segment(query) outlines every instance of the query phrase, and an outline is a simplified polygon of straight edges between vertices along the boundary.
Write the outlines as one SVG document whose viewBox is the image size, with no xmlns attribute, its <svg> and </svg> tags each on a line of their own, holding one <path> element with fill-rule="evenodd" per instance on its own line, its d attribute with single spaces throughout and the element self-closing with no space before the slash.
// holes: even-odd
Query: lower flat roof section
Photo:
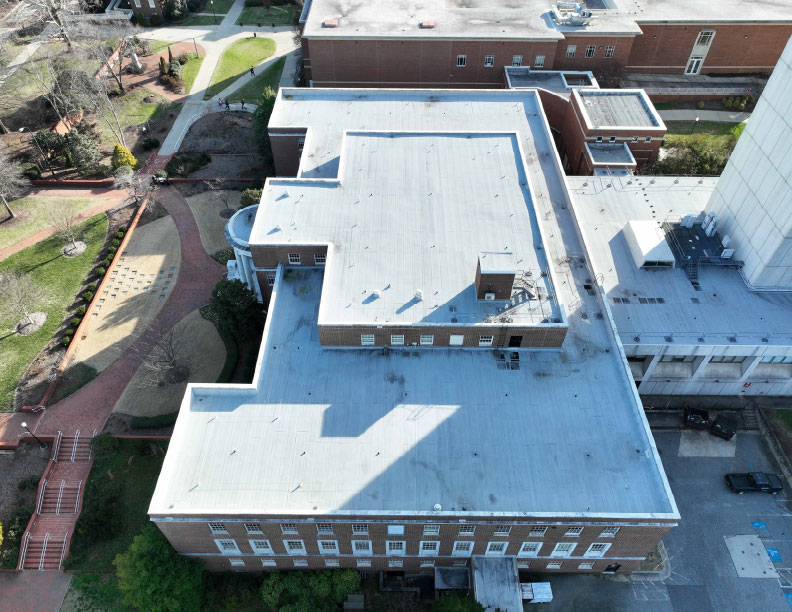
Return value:
<svg viewBox="0 0 792 612">
<path fill-rule="evenodd" d="M 475 598 L 488 612 L 503 611 L 515 612 L 523 610 L 521 590 L 515 557 L 501 557 L 473 556 L 472 561 L 472 568 Z"/>
</svg>

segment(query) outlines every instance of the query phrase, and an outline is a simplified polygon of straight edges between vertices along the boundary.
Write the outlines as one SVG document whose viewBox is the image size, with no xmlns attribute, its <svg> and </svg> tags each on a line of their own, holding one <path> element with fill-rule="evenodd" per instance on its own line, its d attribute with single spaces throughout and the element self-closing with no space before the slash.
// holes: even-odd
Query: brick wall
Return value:
<svg viewBox="0 0 792 612">
<path fill-rule="evenodd" d="M 588 70 L 593 72 L 596 78 L 620 75 L 629 58 L 635 37 L 619 37 L 567 36 L 564 40 L 558 41 L 553 70 Z M 569 45 L 575 45 L 575 56 L 571 58 L 566 57 Z M 613 57 L 605 58 L 606 47 L 610 45 L 614 47 Z M 586 58 L 586 50 L 588 46 L 595 46 L 594 55 L 590 58 Z"/>
<path fill-rule="evenodd" d="M 286 265 L 294 265 L 289 263 L 289 254 L 296 254 L 300 256 L 301 265 L 314 267 L 316 264 L 315 256 L 327 256 L 327 246 L 323 245 L 299 245 L 273 246 L 251 245 L 251 253 L 254 264 L 256 268 L 267 269 L 276 269 L 279 263 Z"/>
<path fill-rule="evenodd" d="M 515 274 L 481 274 L 480 265 L 477 265 L 475 280 L 475 284 L 477 295 L 477 299 L 484 300 L 487 293 L 493 293 L 498 300 L 506 300 L 510 299 L 514 284 Z"/>
</svg>

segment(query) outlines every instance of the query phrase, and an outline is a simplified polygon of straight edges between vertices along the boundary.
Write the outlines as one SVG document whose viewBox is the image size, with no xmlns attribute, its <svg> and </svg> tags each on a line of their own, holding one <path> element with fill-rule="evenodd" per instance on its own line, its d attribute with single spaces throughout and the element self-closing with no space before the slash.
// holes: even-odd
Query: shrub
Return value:
<svg viewBox="0 0 792 612">
<path fill-rule="evenodd" d="M 148 137 L 143 140 L 142 145 L 143 150 L 148 151 L 158 148 L 160 145 L 160 141 L 158 138 Z"/>
<path fill-rule="evenodd" d="M 145 17 L 142 11 L 138 11 L 140 12 L 137 12 L 137 23 L 142 26 L 146 26 L 146 22 Z"/>
<path fill-rule="evenodd" d="M 18 489 L 21 490 L 32 489 L 37 488 L 38 484 L 40 480 L 40 476 L 32 475 L 18 482 Z"/>
<path fill-rule="evenodd" d="M 729 109 L 733 108 L 734 104 L 734 99 L 733 97 L 729 97 L 724 100 L 723 101 L 723 106 L 728 109 Z"/>
<path fill-rule="evenodd" d="M 89 533 L 92 537 L 100 540 L 115 537 L 123 525 L 118 512 L 118 499 L 122 493 L 120 480 L 111 480 L 105 473 L 99 477 L 89 479 L 86 488 L 82 512 L 75 526 L 78 533 Z"/>
<path fill-rule="evenodd" d="M 162 23 L 162 18 L 158 15 L 154 14 L 149 18 L 149 22 L 151 26 L 157 27 L 161 25 Z"/>
<path fill-rule="evenodd" d="M 697 104 L 697 108 L 701 110 L 705 108 L 705 102 L 703 101 L 699 101 Z"/>
<path fill-rule="evenodd" d="M 125 233 L 125 230 L 123 229 L 119 229 L 114 235 L 115 237 L 120 239 L 124 237 Z"/>
<path fill-rule="evenodd" d="M 94 295 L 95 294 L 91 291 L 86 291 L 81 294 L 81 295 L 83 299 L 87 302 L 89 302 L 93 299 Z"/>
<path fill-rule="evenodd" d="M 189 55 L 187 53 L 183 53 L 178 56 L 178 60 L 179 64 L 183 65 L 187 63 L 190 59 Z"/>
<path fill-rule="evenodd" d="M 167 178 L 168 174 L 166 170 L 162 169 L 155 171 L 154 176 L 158 178 Z"/>
<path fill-rule="evenodd" d="M 117 248 L 119 247 L 113 246 L 109 246 L 107 249 L 108 255 L 112 256 L 113 255 L 117 252 Z"/>
<path fill-rule="evenodd" d="M 157 429 L 171 426 L 175 424 L 179 411 L 175 411 L 170 413 L 152 416 L 133 416 L 130 421 L 130 427 L 133 429 Z"/>
<path fill-rule="evenodd" d="M 181 65 L 178 61 L 174 60 L 175 61 L 171 61 L 168 67 L 168 74 L 173 77 L 181 77 L 182 71 Z"/>
<path fill-rule="evenodd" d="M 96 269 L 96 274 L 99 276 L 103 276 L 105 275 L 107 270 L 106 269 L 106 268 L 101 266 Z"/>
<path fill-rule="evenodd" d="M 86 288 L 87 288 L 87 290 L 95 292 L 97 288 L 97 283 L 89 283 Z"/>
<path fill-rule="evenodd" d="M 114 257 L 112 255 L 108 255 L 103 261 L 102 263 L 105 267 L 109 268 L 109 267 L 112 263 Z"/>
<path fill-rule="evenodd" d="M 77 315 L 84 315 L 86 311 L 87 310 L 85 305 L 81 305 L 77 307 L 75 311 Z"/>
<path fill-rule="evenodd" d="M 165 59 L 162 55 L 159 60 L 159 67 L 160 75 L 164 75 L 167 74 L 167 64 Z"/>
<path fill-rule="evenodd" d="M 82 319 L 77 317 L 75 317 L 70 320 L 69 324 L 73 327 L 77 327 L 81 323 Z"/>
<path fill-rule="evenodd" d="M 31 164 L 25 167 L 23 171 L 23 175 L 27 178 L 32 180 L 36 180 L 41 178 L 41 170 L 37 164 Z"/>
<path fill-rule="evenodd" d="M 743 101 L 739 103 L 738 109 L 740 112 L 744 111 L 746 107 L 746 103 L 747 102 Z"/>
<path fill-rule="evenodd" d="M 68 346 L 73 338 L 71 336 L 67 334 L 62 337 L 61 342 L 64 346 Z"/>
<path fill-rule="evenodd" d="M 162 74 L 159 78 L 161 84 L 168 86 L 169 86 L 171 82 L 171 78 L 170 76 L 166 74 Z"/>
<path fill-rule="evenodd" d="M 207 154 L 203 152 L 199 154 L 192 154 L 178 153 L 169 161 L 165 168 L 169 176 L 187 176 L 191 173 L 204 167 L 211 162 L 211 157 Z"/>
<path fill-rule="evenodd" d="M 131 151 L 119 143 L 115 143 L 111 161 L 111 166 L 114 171 L 123 166 L 127 166 L 133 169 L 137 169 L 138 165 L 136 158 L 132 155 Z"/>
<path fill-rule="evenodd" d="M 183 79 L 180 77 L 172 77 L 170 85 L 171 89 L 174 93 L 178 93 L 180 94 L 185 92 L 185 85 Z"/>
<path fill-rule="evenodd" d="M 243 191 L 241 195 L 240 202 L 240 209 L 259 204 L 261 197 L 262 193 L 262 189 L 254 189 L 248 188 Z"/>
<path fill-rule="evenodd" d="M 5 526 L 5 550 L 2 551 L 2 557 L 0 561 L 0 568 L 5 569 L 15 569 L 18 561 L 21 540 L 28 523 L 33 512 L 33 507 L 17 507 L 12 514 Z"/>
<path fill-rule="evenodd" d="M 121 241 L 117 238 L 114 238 L 111 242 L 111 246 L 119 246 Z"/>
</svg>

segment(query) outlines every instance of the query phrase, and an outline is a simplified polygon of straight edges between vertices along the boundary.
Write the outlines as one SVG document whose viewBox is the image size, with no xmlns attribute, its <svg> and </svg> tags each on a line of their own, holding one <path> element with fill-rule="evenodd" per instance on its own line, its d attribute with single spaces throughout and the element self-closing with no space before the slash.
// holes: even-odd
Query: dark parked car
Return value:
<svg viewBox="0 0 792 612">
<path fill-rule="evenodd" d="M 708 411 L 696 408 L 685 408 L 684 415 L 684 425 L 692 428 L 706 430 L 710 424 Z"/>
<path fill-rule="evenodd" d="M 772 494 L 776 494 L 783 489 L 783 483 L 777 475 L 757 472 L 733 474 L 725 474 L 725 479 L 731 490 L 739 494 L 746 492 L 767 492 Z"/>
<path fill-rule="evenodd" d="M 737 420 L 731 417 L 723 416 L 718 416 L 712 425 L 710 432 L 713 435 L 721 438 L 725 440 L 731 440 L 737 431 Z"/>
</svg>

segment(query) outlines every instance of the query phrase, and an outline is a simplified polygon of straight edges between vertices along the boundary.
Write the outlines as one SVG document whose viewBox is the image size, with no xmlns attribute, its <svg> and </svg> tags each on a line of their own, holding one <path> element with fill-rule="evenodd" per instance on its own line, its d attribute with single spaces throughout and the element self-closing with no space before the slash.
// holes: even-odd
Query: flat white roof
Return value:
<svg viewBox="0 0 792 612">
<path fill-rule="evenodd" d="M 624 227 L 623 233 L 633 257 L 635 264 L 639 267 L 643 266 L 648 262 L 668 262 L 671 266 L 675 265 L 675 257 L 665 238 L 665 233 L 655 221 L 645 220 L 630 220 Z"/>
<path fill-rule="evenodd" d="M 484 251 L 479 253 L 478 259 L 478 263 L 481 273 L 490 274 L 506 274 L 515 273 L 516 269 L 515 262 L 514 253 L 507 251 L 498 252 L 494 251 L 488 252 Z"/>
<path fill-rule="evenodd" d="M 583 112 L 583 118 L 588 128 L 627 128 L 631 127 L 654 130 L 665 132 L 666 128 L 662 120 L 646 94 L 643 90 L 613 89 L 574 89 L 571 94 Z"/>
</svg>

